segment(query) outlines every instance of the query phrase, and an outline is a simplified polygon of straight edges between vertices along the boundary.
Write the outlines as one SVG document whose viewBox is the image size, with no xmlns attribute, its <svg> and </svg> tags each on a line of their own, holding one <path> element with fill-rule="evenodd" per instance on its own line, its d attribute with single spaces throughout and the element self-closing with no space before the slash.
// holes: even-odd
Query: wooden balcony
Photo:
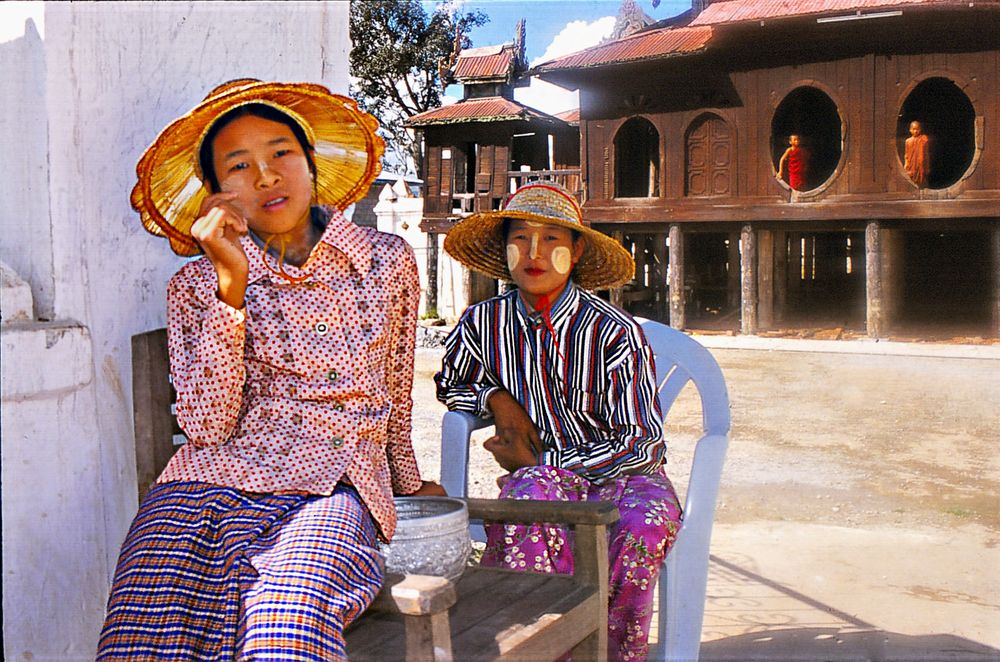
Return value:
<svg viewBox="0 0 1000 662">
<path fill-rule="evenodd" d="M 481 175 L 477 182 L 478 192 L 444 192 L 425 189 L 424 210 L 424 218 L 421 224 L 421 229 L 426 232 L 446 232 L 456 222 L 474 213 L 499 210 L 506 201 L 507 196 L 521 186 L 530 182 L 549 181 L 559 184 L 575 195 L 578 202 L 582 202 L 581 169 L 506 171 L 507 182 L 503 189 L 507 194 L 502 198 L 495 195 L 500 188 L 493 186 L 492 178 L 487 175 Z"/>
</svg>

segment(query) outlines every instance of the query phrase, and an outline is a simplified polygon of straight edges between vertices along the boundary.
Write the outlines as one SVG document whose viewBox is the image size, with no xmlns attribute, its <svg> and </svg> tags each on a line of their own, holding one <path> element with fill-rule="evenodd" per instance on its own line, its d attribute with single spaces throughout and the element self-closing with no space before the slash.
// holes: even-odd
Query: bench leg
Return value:
<svg viewBox="0 0 1000 662">
<path fill-rule="evenodd" d="M 453 662 L 450 627 L 447 610 L 428 616 L 417 616 L 405 615 L 404 620 L 406 640 L 406 661 L 411 662 Z"/>
</svg>

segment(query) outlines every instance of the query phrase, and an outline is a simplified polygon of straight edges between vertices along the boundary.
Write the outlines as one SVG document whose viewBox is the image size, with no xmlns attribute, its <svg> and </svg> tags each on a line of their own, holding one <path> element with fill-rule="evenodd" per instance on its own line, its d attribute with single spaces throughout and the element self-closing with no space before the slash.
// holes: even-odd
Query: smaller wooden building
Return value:
<svg viewBox="0 0 1000 662">
<path fill-rule="evenodd" d="M 514 88 L 525 85 L 524 21 L 518 24 L 514 42 L 462 50 L 442 82 L 462 84 L 463 100 L 410 117 L 406 124 L 421 135 L 423 142 L 424 210 L 421 229 L 429 235 L 428 246 L 437 246 L 437 234 L 444 234 L 460 219 L 474 212 L 500 209 L 510 194 L 521 184 L 538 179 L 556 180 L 574 192 L 579 190 L 579 123 L 547 114 L 515 101 L 513 97 Z M 470 273 L 467 289 L 468 300 L 473 302 L 493 296 L 497 290 L 496 282 Z M 429 259 L 428 270 L 437 269 L 436 259 Z"/>
</svg>

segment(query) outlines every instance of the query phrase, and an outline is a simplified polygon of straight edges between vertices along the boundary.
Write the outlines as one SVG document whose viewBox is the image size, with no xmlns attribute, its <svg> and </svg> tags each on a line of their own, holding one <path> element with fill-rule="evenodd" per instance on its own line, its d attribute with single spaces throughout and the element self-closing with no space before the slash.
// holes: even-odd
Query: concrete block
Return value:
<svg viewBox="0 0 1000 662">
<path fill-rule="evenodd" d="M 33 319 L 33 301 L 30 286 L 18 276 L 18 274 L 5 263 L 0 262 L 0 321 L 5 324 L 14 321 L 26 321 Z"/>
<path fill-rule="evenodd" d="M 4 324 L 0 332 L 3 359 L 2 372 L 2 401 L 20 401 L 48 397 L 75 390 L 90 383 L 93 378 L 92 343 L 89 331 L 86 327 L 55 322 L 13 322 Z"/>
</svg>

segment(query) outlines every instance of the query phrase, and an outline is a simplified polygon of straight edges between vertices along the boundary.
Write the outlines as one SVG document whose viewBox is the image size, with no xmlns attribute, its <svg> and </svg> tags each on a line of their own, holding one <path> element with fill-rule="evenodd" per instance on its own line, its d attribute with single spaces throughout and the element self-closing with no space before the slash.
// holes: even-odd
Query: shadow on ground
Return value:
<svg viewBox="0 0 1000 662">
<path fill-rule="evenodd" d="M 877 630 L 851 630 L 836 628 L 812 628 L 773 629 L 705 642 L 701 645 L 701 660 L 705 662 L 762 660 L 795 662 L 816 660 L 833 661 L 845 660 L 914 661 L 980 661 L 1000 659 L 1000 650 L 959 637 L 947 634 L 911 636 Z"/>
<path fill-rule="evenodd" d="M 765 660 L 794 662 L 820 660 L 971 661 L 1000 660 L 1000 650 L 965 638 L 948 634 L 910 635 L 888 632 L 829 605 L 722 558 L 712 555 L 701 657 L 705 661 Z"/>
</svg>

